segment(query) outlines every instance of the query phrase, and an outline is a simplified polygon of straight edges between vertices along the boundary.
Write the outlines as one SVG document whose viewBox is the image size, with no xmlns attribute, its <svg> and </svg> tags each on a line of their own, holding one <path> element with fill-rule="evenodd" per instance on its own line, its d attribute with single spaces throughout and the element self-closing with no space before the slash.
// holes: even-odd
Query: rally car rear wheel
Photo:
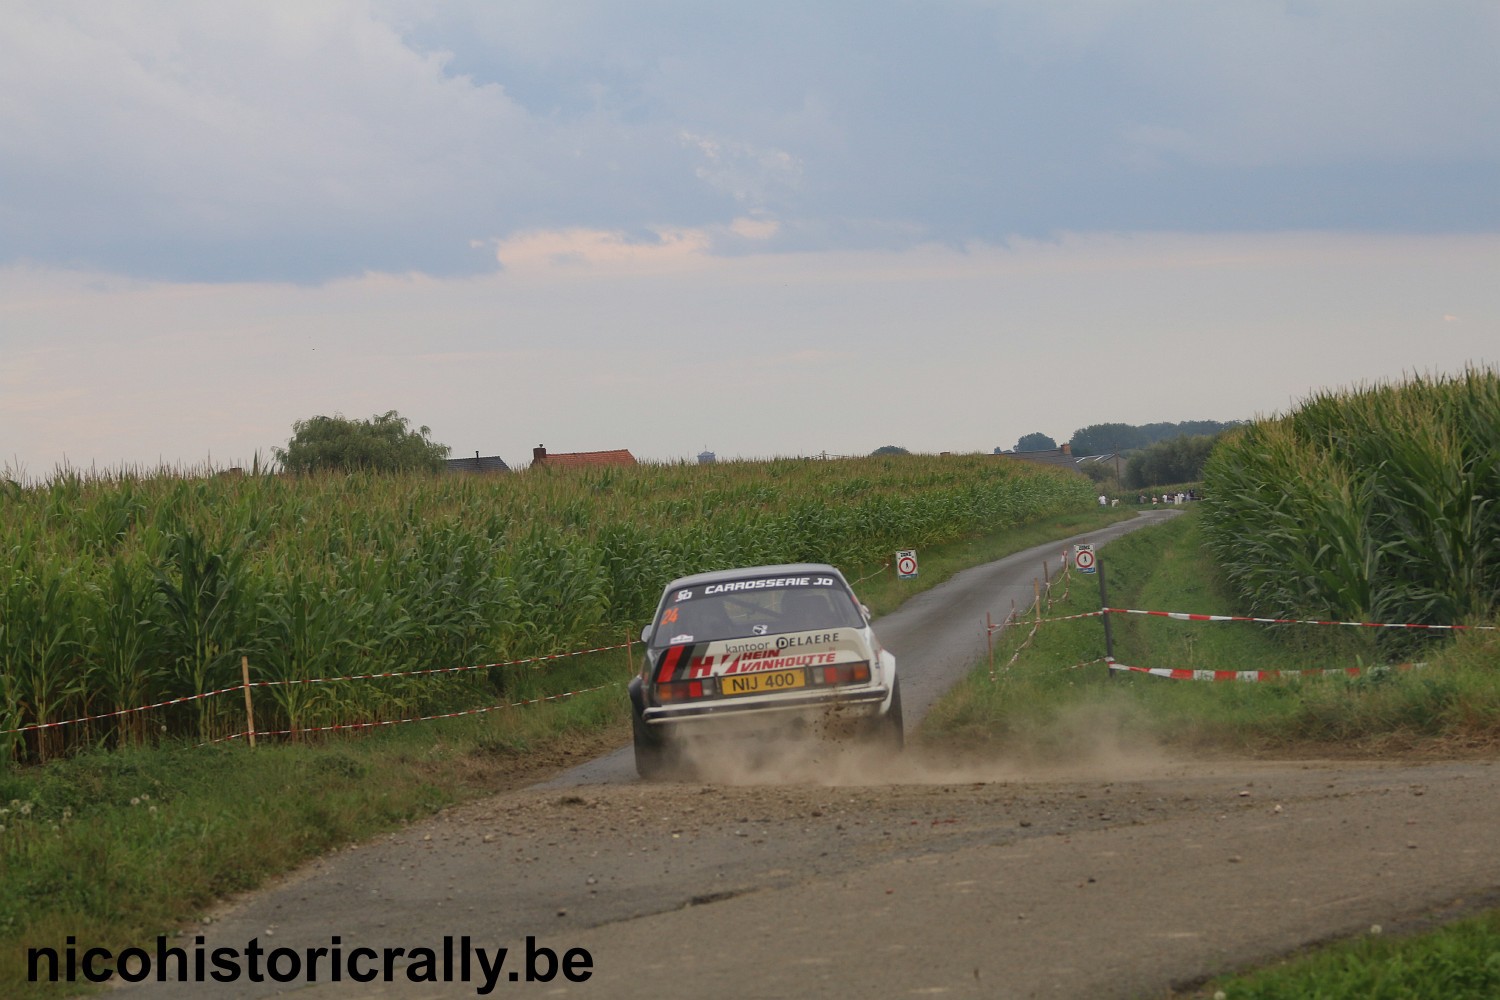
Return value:
<svg viewBox="0 0 1500 1000">
<path fill-rule="evenodd" d="M 899 677 L 894 683 L 890 705 L 887 712 L 873 720 L 870 734 L 873 743 L 892 752 L 901 752 L 904 747 L 904 727 Z"/>
<path fill-rule="evenodd" d="M 632 704 L 632 723 L 635 764 L 638 775 L 645 780 L 656 780 L 666 776 L 670 771 L 673 764 L 672 748 L 664 734 L 656 731 L 643 719 L 640 708 Z"/>
</svg>

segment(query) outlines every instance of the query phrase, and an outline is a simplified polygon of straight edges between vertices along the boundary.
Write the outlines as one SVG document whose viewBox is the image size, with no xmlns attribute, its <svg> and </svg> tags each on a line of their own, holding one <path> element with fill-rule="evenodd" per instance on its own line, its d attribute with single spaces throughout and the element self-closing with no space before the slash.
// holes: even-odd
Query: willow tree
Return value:
<svg viewBox="0 0 1500 1000">
<path fill-rule="evenodd" d="M 294 433 L 286 448 L 274 448 L 275 457 L 288 472 L 298 473 L 325 471 L 363 471 L 386 472 L 440 471 L 450 451 L 450 447 L 431 441 L 429 427 L 410 428 L 410 421 L 391 410 L 366 420 L 354 420 L 341 416 L 318 416 L 294 422 Z"/>
</svg>

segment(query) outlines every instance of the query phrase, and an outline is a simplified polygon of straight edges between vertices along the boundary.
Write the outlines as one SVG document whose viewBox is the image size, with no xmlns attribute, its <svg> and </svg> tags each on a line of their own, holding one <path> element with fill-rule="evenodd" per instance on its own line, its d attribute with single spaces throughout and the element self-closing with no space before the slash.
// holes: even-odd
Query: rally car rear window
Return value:
<svg viewBox="0 0 1500 1000">
<path fill-rule="evenodd" d="M 866 623 L 849 589 L 838 578 L 814 575 L 798 577 L 760 577 L 723 581 L 678 589 L 668 593 L 655 624 L 652 646 L 663 647 L 688 642 L 701 642 L 804 631 L 836 626 L 861 627 Z"/>
</svg>

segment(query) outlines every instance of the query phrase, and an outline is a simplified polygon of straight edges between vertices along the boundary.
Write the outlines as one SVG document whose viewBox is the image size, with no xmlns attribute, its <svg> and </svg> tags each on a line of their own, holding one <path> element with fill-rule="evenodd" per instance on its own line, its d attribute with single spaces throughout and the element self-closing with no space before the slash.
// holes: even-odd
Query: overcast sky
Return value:
<svg viewBox="0 0 1500 1000">
<path fill-rule="evenodd" d="M 1500 5 L 1490 0 L 1236 0 L 988 0 L 728 2 L 444 0 L 284 3 L 11 0 L 0 7 L 0 468 L 43 478 L 59 467 L 239 465 L 288 441 L 295 420 L 325 413 L 365 418 L 394 408 L 462 456 L 479 452 L 524 465 L 537 443 L 555 452 L 628 448 L 643 459 L 865 453 L 889 443 L 921 451 L 1007 449 L 1032 430 L 1059 440 L 1089 423 L 1243 419 L 1285 411 L 1313 392 L 1500 361 Z"/>
</svg>

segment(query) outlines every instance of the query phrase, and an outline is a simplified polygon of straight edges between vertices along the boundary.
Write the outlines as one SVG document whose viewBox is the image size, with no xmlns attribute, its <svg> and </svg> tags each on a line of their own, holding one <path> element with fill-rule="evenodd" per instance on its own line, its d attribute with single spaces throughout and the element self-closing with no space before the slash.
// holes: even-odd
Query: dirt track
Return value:
<svg viewBox="0 0 1500 1000">
<path fill-rule="evenodd" d="M 1500 892 L 1500 770 L 1487 761 L 1295 762 L 1179 761 L 1150 748 L 1113 745 L 1106 726 L 1085 724 L 1077 761 L 1050 770 L 1013 761 L 954 763 L 916 754 L 871 765 L 814 748 L 757 773 L 726 760 L 702 783 L 645 785 L 629 779 L 629 751 L 607 755 L 548 784 L 472 803 L 383 839 L 321 859 L 280 884 L 224 907 L 211 923 L 188 931 L 179 946 L 247 948 L 442 949 L 445 937 L 512 949 L 492 995 L 636 997 L 1162 997 L 1170 987 L 1291 952 L 1307 943 L 1382 928 L 1397 930 L 1494 902 Z M 923 706 L 941 690 L 950 662 L 965 665 L 984 641 L 977 628 L 942 650 L 933 609 L 957 608 L 961 621 L 975 616 L 969 592 L 996 588 L 1008 571 L 987 568 L 876 623 L 886 643 L 903 657 L 903 684 Z M 443 984 L 409 983 L 398 962 L 393 984 L 319 983 L 145 984 L 124 989 L 131 997 L 474 997 L 483 977 Z M 525 982 L 522 955 L 528 935 L 558 954 L 585 948 L 593 961 L 587 982 Z M 923 638 L 925 658 L 907 657 L 890 633 Z"/>
</svg>

